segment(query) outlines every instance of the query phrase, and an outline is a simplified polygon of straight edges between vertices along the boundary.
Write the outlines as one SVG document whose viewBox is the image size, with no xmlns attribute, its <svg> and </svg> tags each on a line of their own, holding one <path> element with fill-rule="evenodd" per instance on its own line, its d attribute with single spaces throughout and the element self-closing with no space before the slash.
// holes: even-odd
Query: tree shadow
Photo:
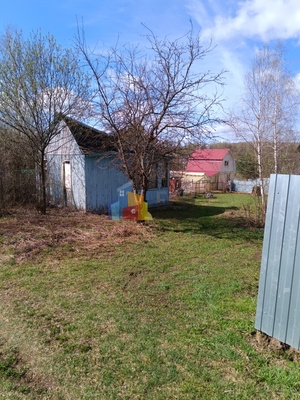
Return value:
<svg viewBox="0 0 300 400">
<path fill-rule="evenodd" d="M 151 210 L 151 213 L 158 222 L 156 226 L 158 230 L 167 231 L 185 234 L 205 234 L 220 239 L 244 240 L 251 241 L 261 239 L 263 235 L 263 231 L 247 225 L 246 219 L 240 216 L 235 216 L 235 212 L 240 209 L 235 206 L 222 206 L 211 204 L 208 202 L 197 204 L 190 199 L 189 201 L 178 201 L 173 202 L 167 206 Z"/>
</svg>

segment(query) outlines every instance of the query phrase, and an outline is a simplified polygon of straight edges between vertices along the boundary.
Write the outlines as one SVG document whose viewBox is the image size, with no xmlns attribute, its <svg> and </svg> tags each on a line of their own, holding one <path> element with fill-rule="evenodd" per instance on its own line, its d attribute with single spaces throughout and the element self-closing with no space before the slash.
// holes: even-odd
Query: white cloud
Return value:
<svg viewBox="0 0 300 400">
<path fill-rule="evenodd" d="M 300 73 L 297 73 L 294 77 L 294 82 L 298 91 L 300 91 Z"/>
<path fill-rule="evenodd" d="M 214 68 L 225 69 L 229 71 L 226 75 L 226 84 L 224 94 L 226 101 L 226 108 L 234 108 L 239 101 L 244 87 L 244 76 L 255 54 L 255 47 L 259 42 L 280 39 L 286 40 L 291 39 L 300 39 L 300 4 L 298 0 L 187 0 L 189 13 L 201 28 L 202 39 L 211 38 L 217 46 L 212 55 Z"/>
<path fill-rule="evenodd" d="M 233 142 L 237 141 L 237 138 L 235 134 L 231 128 L 227 125 L 223 124 L 221 124 L 217 126 L 215 131 L 213 135 L 213 140 L 211 140 L 212 144 L 214 142 Z"/>
<path fill-rule="evenodd" d="M 208 19 L 208 10 L 217 11 L 217 6 L 211 7 L 207 5 L 206 9 L 203 8 L 203 2 L 200 0 L 191 0 L 190 7 L 190 11 L 203 30 L 204 35 L 212 36 L 218 42 L 236 39 L 257 39 L 265 41 L 276 39 L 300 38 L 300 9 L 299 0 L 248 0 L 236 3 L 235 9 L 230 8 L 233 3 L 229 0 L 224 5 L 228 5 L 228 10 L 223 9 L 223 11 L 216 14 L 212 13 L 210 19 Z"/>
</svg>

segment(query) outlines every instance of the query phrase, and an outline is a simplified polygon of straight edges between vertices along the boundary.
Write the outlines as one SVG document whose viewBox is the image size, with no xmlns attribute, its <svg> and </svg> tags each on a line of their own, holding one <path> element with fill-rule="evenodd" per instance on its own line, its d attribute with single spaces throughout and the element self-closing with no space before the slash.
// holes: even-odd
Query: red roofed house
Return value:
<svg viewBox="0 0 300 400">
<path fill-rule="evenodd" d="M 186 169 L 182 173 L 182 188 L 187 192 L 194 192 L 199 193 L 214 190 L 225 190 L 230 187 L 229 183 L 234 177 L 236 169 L 235 160 L 229 149 L 205 149 L 203 150 L 196 150 L 190 157 Z"/>
</svg>

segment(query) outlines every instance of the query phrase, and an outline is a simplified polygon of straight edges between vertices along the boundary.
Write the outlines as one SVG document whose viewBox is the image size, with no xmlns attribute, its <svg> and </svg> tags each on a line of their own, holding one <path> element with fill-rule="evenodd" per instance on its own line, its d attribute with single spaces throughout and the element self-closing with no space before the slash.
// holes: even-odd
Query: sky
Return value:
<svg viewBox="0 0 300 400">
<path fill-rule="evenodd" d="M 237 105 L 242 93 L 244 76 L 249 68 L 257 50 L 264 42 L 283 40 L 286 49 L 287 67 L 300 82 L 300 0 L 137 0 L 0 0 L 0 34 L 4 33 L 9 26 L 22 31 L 26 35 L 38 29 L 45 33 L 51 33 L 62 46 L 69 47 L 73 45 L 78 23 L 83 24 L 87 41 L 92 46 L 102 44 L 107 47 L 115 44 L 118 37 L 119 42 L 135 44 L 142 43 L 146 25 L 159 37 L 177 38 L 188 32 L 191 20 L 195 31 L 199 31 L 204 43 L 212 38 L 215 48 L 205 60 L 205 68 L 216 72 L 226 70 L 224 96 L 226 108 L 233 108 Z M 220 139 L 230 140 L 229 133 L 221 126 L 216 133 Z"/>
</svg>

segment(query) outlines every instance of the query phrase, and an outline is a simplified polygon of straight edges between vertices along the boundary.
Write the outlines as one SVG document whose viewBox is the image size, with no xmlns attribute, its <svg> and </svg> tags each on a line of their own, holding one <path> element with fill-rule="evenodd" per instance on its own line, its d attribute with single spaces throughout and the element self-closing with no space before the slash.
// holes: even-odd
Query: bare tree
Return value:
<svg viewBox="0 0 300 400">
<path fill-rule="evenodd" d="M 146 47 L 117 46 L 109 51 L 98 54 L 88 48 L 83 32 L 78 32 L 77 44 L 85 59 L 96 84 L 95 107 L 99 121 L 111 134 L 118 153 L 118 161 L 133 185 L 134 193 L 140 192 L 144 199 L 158 164 L 178 146 L 192 138 L 199 139 L 210 135 L 214 126 L 220 119 L 217 114 L 221 104 L 221 98 L 216 89 L 223 85 L 224 71 L 214 73 L 205 69 L 204 61 L 213 49 L 211 42 L 206 48 L 202 46 L 198 35 L 194 34 L 192 30 L 186 36 L 172 41 L 167 38 L 160 39 L 148 29 L 145 38 Z"/>
<path fill-rule="evenodd" d="M 25 40 L 21 32 L 8 30 L 0 40 L 0 121 L 10 128 L 18 132 L 26 138 L 26 144 L 25 149 L 32 158 L 40 178 L 40 189 L 39 198 L 42 213 L 46 213 L 46 186 L 45 153 L 48 144 L 59 132 L 60 126 L 58 122 L 65 116 L 71 116 L 82 117 L 88 108 L 89 88 L 89 77 L 81 71 L 78 55 L 73 50 L 65 49 L 58 45 L 51 35 L 44 36 L 39 32 L 34 32 Z"/>
<path fill-rule="evenodd" d="M 278 43 L 275 48 L 265 47 L 265 52 L 264 56 L 267 57 L 270 69 L 269 74 L 269 81 L 271 97 L 270 100 L 271 136 L 272 138 L 270 142 L 273 152 L 273 170 L 272 172 L 276 174 L 281 172 L 279 162 L 280 157 L 282 152 L 288 143 L 295 140 L 294 128 L 297 114 L 299 95 L 297 92 L 295 82 L 291 75 L 285 70 L 284 49 L 281 43 Z"/>
<path fill-rule="evenodd" d="M 239 137 L 246 141 L 251 142 L 256 155 L 259 181 L 263 208 L 265 208 L 265 194 L 263 178 L 263 152 L 265 144 L 268 142 L 270 130 L 269 118 L 270 96 L 270 90 L 266 76 L 269 69 L 269 66 L 266 58 L 261 56 L 256 57 L 249 72 L 245 76 L 245 88 L 244 95 L 242 99 L 242 105 L 238 115 L 235 115 L 233 121 L 233 125 L 238 137 Z"/>
<path fill-rule="evenodd" d="M 33 204 L 34 200 L 36 184 L 35 181 L 35 176 L 34 165 L 32 161 L 24 151 L 24 138 L 20 137 L 19 133 L 10 130 L 0 124 L 0 214 L 8 211 L 11 207 L 22 204 Z"/>
<path fill-rule="evenodd" d="M 279 155 L 287 141 L 294 141 L 294 136 L 291 135 L 292 127 L 296 117 L 297 98 L 295 88 L 293 81 L 284 70 L 283 65 L 283 56 L 282 47 L 278 46 L 273 50 L 269 46 L 265 46 L 258 51 L 250 69 L 245 76 L 245 87 L 240 109 L 235 112 L 232 122 L 232 125 L 238 137 L 252 144 L 256 156 L 258 172 L 263 209 L 265 209 L 265 196 L 264 179 L 266 171 L 270 171 L 270 158 L 272 161 L 271 172 L 276 173 L 280 172 L 278 163 Z M 274 155 L 270 157 L 270 146 Z"/>
</svg>

